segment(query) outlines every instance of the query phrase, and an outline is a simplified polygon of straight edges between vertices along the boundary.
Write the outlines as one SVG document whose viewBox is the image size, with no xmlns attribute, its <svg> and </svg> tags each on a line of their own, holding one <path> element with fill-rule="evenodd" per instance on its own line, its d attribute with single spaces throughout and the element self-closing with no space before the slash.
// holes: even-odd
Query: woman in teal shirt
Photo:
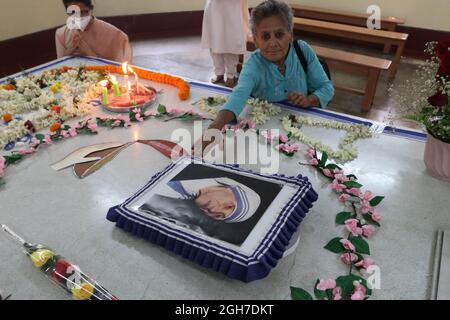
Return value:
<svg viewBox="0 0 450 320">
<path fill-rule="evenodd" d="M 258 49 L 253 53 L 245 64 L 240 76 L 238 85 L 230 95 L 226 104 L 210 127 L 210 129 L 221 129 L 228 123 L 237 119 L 244 108 L 250 96 L 271 102 L 277 102 L 288 100 L 295 105 L 303 108 L 316 107 L 326 107 L 334 95 L 334 88 L 312 48 L 305 41 L 299 41 L 300 47 L 308 63 L 307 73 L 304 70 L 292 44 L 293 38 L 293 13 L 286 3 L 276 0 L 268 0 L 263 2 L 252 11 L 251 24 L 255 44 Z"/>
</svg>

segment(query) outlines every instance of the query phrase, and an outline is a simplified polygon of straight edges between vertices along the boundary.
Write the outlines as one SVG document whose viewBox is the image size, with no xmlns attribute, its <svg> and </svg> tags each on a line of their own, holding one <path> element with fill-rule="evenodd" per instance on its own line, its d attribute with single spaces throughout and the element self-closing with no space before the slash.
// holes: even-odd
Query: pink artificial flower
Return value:
<svg viewBox="0 0 450 320">
<path fill-rule="evenodd" d="M 337 173 L 339 174 L 335 174 L 335 179 L 339 181 L 340 183 L 344 183 L 350 181 L 350 180 L 347 176 L 342 173 Z"/>
<path fill-rule="evenodd" d="M 362 227 L 362 232 L 363 236 L 368 238 L 372 236 L 375 232 L 376 230 L 374 226 L 370 225 L 366 225 Z"/>
<path fill-rule="evenodd" d="M 334 168 L 334 174 L 337 175 L 343 175 L 344 174 L 344 170 L 336 168 L 335 170 Z"/>
<path fill-rule="evenodd" d="M 36 149 L 24 149 L 26 150 L 21 150 L 20 149 L 19 154 L 23 156 L 26 155 L 32 154 L 36 152 Z"/>
<path fill-rule="evenodd" d="M 52 141 L 50 135 L 46 134 L 48 135 L 45 135 L 44 140 L 44 144 L 49 145 L 53 142 Z"/>
<path fill-rule="evenodd" d="M 60 132 L 61 136 L 63 136 L 63 138 L 69 138 L 70 136 L 71 135 L 67 132 L 69 131 L 63 130 Z"/>
<path fill-rule="evenodd" d="M 348 240 L 344 239 L 340 240 L 340 242 L 345 249 L 350 251 L 355 252 L 356 250 L 355 246 Z"/>
<path fill-rule="evenodd" d="M 353 236 L 358 236 L 362 234 L 363 232 L 362 228 L 358 227 L 358 225 L 359 221 L 356 219 L 350 219 L 344 222 L 347 230 L 352 233 Z"/>
<path fill-rule="evenodd" d="M 346 194 L 341 194 L 338 199 L 341 203 L 344 203 L 350 199 L 350 196 Z"/>
<path fill-rule="evenodd" d="M 141 109 L 140 108 L 136 108 L 132 110 L 134 112 L 132 113 L 139 114 L 141 113 Z"/>
<path fill-rule="evenodd" d="M 31 146 L 33 148 L 37 147 L 41 142 L 37 138 L 33 137 L 31 141 L 30 147 Z"/>
<path fill-rule="evenodd" d="M 351 300 L 365 300 L 366 294 L 366 289 L 363 285 L 356 281 L 354 283 L 355 290 L 352 296 L 351 295 Z"/>
<path fill-rule="evenodd" d="M 318 166 L 319 164 L 318 160 L 314 158 L 310 160 L 309 163 L 310 165 L 314 166 Z"/>
<path fill-rule="evenodd" d="M 141 116 L 141 114 L 139 113 L 135 115 L 137 121 L 139 122 L 143 122 L 144 120 Z"/>
<path fill-rule="evenodd" d="M 331 185 L 330 183 L 330 185 L 331 189 L 336 191 L 338 193 L 342 193 L 346 187 L 345 185 L 339 183 L 339 182 L 336 178 Z"/>
<path fill-rule="evenodd" d="M 354 262 L 358 260 L 358 256 L 356 254 L 352 253 L 345 253 L 341 255 L 340 258 L 343 263 L 347 265 L 350 265 Z"/>
<path fill-rule="evenodd" d="M 325 291 L 327 290 L 336 288 L 336 281 L 333 279 L 327 279 L 325 280 L 321 279 L 317 285 L 317 287 L 316 288 L 321 291 Z"/>
<path fill-rule="evenodd" d="M 287 143 L 289 140 L 288 136 L 283 134 L 279 136 L 279 138 L 280 142 L 285 143 Z"/>
<path fill-rule="evenodd" d="M 168 113 L 172 113 L 176 115 L 178 115 L 184 112 L 183 111 L 181 108 L 177 107 L 171 107 L 173 108 L 169 108 L 167 111 Z"/>
<path fill-rule="evenodd" d="M 337 301 L 338 300 L 342 300 L 342 289 L 339 287 L 337 287 L 333 289 L 333 293 L 332 294 L 333 300 Z"/>
<path fill-rule="evenodd" d="M 331 170 L 329 169 L 324 169 L 323 172 L 324 175 L 328 177 L 333 178 L 334 176 Z"/>
<path fill-rule="evenodd" d="M 359 197 L 361 194 L 361 192 L 359 188 L 350 188 L 352 189 L 348 189 L 347 192 L 357 197 Z"/>
<path fill-rule="evenodd" d="M 361 212 L 365 214 L 368 213 L 373 210 L 373 209 L 368 201 L 362 200 L 361 203 Z"/>
<path fill-rule="evenodd" d="M 355 264 L 356 267 L 361 268 L 367 270 L 370 266 L 375 265 L 375 261 L 373 259 L 369 258 L 364 258 L 366 259 L 362 260 Z"/>
<path fill-rule="evenodd" d="M 149 110 L 144 113 L 145 118 L 146 117 L 155 116 L 156 114 L 156 110 L 152 110 L 154 109 L 150 110 Z"/>
<path fill-rule="evenodd" d="M 287 144 L 279 144 L 281 145 L 277 146 L 277 149 L 286 152 L 287 154 L 291 154 L 297 152 L 299 149 L 299 145 L 297 144 L 292 144 L 285 143 Z"/>
<path fill-rule="evenodd" d="M 125 117 L 124 119 L 125 123 L 125 127 L 127 127 L 131 126 L 131 119 L 129 117 Z"/>
<path fill-rule="evenodd" d="M 5 166 L 6 160 L 3 156 L 0 155 L 0 177 L 2 177 L 4 173 Z"/>
<path fill-rule="evenodd" d="M 372 192 L 368 191 L 367 191 L 362 195 L 360 196 L 361 200 L 365 201 L 369 201 L 371 200 L 373 196 L 372 197 Z"/>
<path fill-rule="evenodd" d="M 184 112 L 191 115 L 195 115 L 196 113 L 194 109 L 193 108 L 190 108 Z"/>
<path fill-rule="evenodd" d="M 77 130 L 75 128 L 71 128 L 68 130 L 68 134 L 69 133 L 71 137 L 74 137 L 78 135 Z"/>
<path fill-rule="evenodd" d="M 262 135 L 265 139 L 267 144 L 272 144 L 272 141 L 274 137 L 273 138 L 271 130 L 266 130 L 268 131 L 264 131 L 263 130 Z"/>
<path fill-rule="evenodd" d="M 381 221 L 382 218 L 380 213 L 379 213 L 378 209 L 375 208 L 373 211 L 372 215 L 372 219 L 377 222 Z"/>
<path fill-rule="evenodd" d="M 310 148 L 307 152 L 308 154 L 311 158 L 315 158 L 316 156 L 316 150 L 312 148 Z"/>
<path fill-rule="evenodd" d="M 97 132 L 98 128 L 98 126 L 95 120 L 93 118 L 92 120 L 88 121 L 87 125 L 88 129 L 92 132 Z"/>
<path fill-rule="evenodd" d="M 115 120 L 113 124 L 112 125 L 113 129 L 115 127 L 119 127 L 121 124 L 121 120 Z"/>
</svg>

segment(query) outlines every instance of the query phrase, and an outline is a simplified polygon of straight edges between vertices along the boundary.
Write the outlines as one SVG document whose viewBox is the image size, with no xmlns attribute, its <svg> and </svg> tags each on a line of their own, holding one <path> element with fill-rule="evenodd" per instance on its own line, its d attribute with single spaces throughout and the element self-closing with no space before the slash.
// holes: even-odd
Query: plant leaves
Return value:
<svg viewBox="0 0 450 320">
<path fill-rule="evenodd" d="M 357 253 L 370 255 L 370 250 L 369 245 L 365 239 L 364 239 L 360 236 L 356 237 L 350 237 L 350 242 L 355 246 L 356 250 Z"/>
<path fill-rule="evenodd" d="M 42 144 L 42 142 L 45 138 L 46 137 L 42 134 L 37 134 L 36 133 L 35 138 L 41 142 Z"/>
<path fill-rule="evenodd" d="M 346 187 L 350 189 L 352 188 L 356 188 L 358 189 L 363 187 L 364 186 L 355 181 L 349 181 L 344 183 L 343 183 Z"/>
<path fill-rule="evenodd" d="M 9 156 L 6 156 L 4 157 L 6 161 L 5 160 L 6 165 L 11 165 L 16 163 L 22 160 L 23 156 L 17 153 L 15 153 Z"/>
<path fill-rule="evenodd" d="M 343 238 L 334 238 L 324 247 L 325 249 L 337 254 L 344 253 L 345 251 L 345 249 L 340 242 Z"/>
<path fill-rule="evenodd" d="M 351 212 L 342 212 L 338 214 L 337 213 L 336 220 L 337 221 L 335 221 L 337 225 L 344 225 L 346 221 L 354 217 L 354 214 Z"/>
<path fill-rule="evenodd" d="M 338 165 L 334 164 L 330 164 L 326 165 L 325 169 L 336 170 L 334 169 L 339 169 L 339 170 L 341 169 Z"/>
<path fill-rule="evenodd" d="M 346 176 L 348 177 L 346 178 L 349 178 L 351 180 L 358 180 L 358 179 L 355 175 L 351 174 Z"/>
<path fill-rule="evenodd" d="M 318 289 L 317 290 L 317 286 L 320 282 L 320 280 L 318 279 L 314 287 L 314 294 L 316 298 L 316 299 L 320 300 L 324 300 L 329 298 L 327 293 L 326 291 L 322 291 Z"/>
<path fill-rule="evenodd" d="M 308 301 L 313 300 L 313 298 L 311 294 L 310 294 L 305 290 L 300 288 L 290 287 L 291 291 L 291 297 L 293 300 L 297 300 Z"/>
<path fill-rule="evenodd" d="M 158 113 L 161 114 L 167 114 L 167 109 L 164 105 L 160 104 L 157 109 Z"/>
<path fill-rule="evenodd" d="M 377 223 L 379 222 L 373 220 L 371 215 L 369 214 L 364 214 L 363 217 L 366 222 L 371 225 L 378 226 L 376 227 L 381 227 L 380 223 Z"/>
<path fill-rule="evenodd" d="M 376 207 L 377 206 L 383 201 L 385 197 L 381 196 L 378 196 L 374 197 L 371 201 L 370 199 L 370 204 L 372 207 Z"/>
<path fill-rule="evenodd" d="M 321 167 L 325 167 L 328 160 L 328 154 L 325 152 L 323 152 L 322 155 L 321 162 L 320 160 L 319 166 Z"/>
</svg>

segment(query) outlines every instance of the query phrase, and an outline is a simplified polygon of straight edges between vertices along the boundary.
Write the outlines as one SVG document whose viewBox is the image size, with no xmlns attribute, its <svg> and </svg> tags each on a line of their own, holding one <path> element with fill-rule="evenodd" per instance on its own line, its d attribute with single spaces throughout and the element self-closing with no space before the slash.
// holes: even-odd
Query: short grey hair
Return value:
<svg viewBox="0 0 450 320">
<path fill-rule="evenodd" d="M 293 32 L 293 12 L 287 3 L 281 0 L 265 0 L 252 10 L 250 22 L 252 34 L 256 34 L 256 27 L 263 19 L 274 16 L 278 16 L 280 18 L 285 22 L 287 26 L 289 31 Z"/>
</svg>

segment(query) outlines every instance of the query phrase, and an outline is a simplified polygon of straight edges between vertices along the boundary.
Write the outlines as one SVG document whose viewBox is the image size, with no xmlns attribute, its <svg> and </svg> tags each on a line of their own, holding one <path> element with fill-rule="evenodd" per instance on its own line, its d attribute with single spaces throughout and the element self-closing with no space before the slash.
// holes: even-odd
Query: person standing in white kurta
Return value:
<svg viewBox="0 0 450 320">
<path fill-rule="evenodd" d="M 207 0 L 204 13 L 202 37 L 202 47 L 210 50 L 214 65 L 215 78 L 210 80 L 214 83 L 218 83 L 225 80 L 228 87 L 235 87 L 237 80 L 237 66 L 239 62 L 239 55 L 246 53 L 246 42 L 250 33 L 249 26 L 248 0 Z"/>
</svg>

